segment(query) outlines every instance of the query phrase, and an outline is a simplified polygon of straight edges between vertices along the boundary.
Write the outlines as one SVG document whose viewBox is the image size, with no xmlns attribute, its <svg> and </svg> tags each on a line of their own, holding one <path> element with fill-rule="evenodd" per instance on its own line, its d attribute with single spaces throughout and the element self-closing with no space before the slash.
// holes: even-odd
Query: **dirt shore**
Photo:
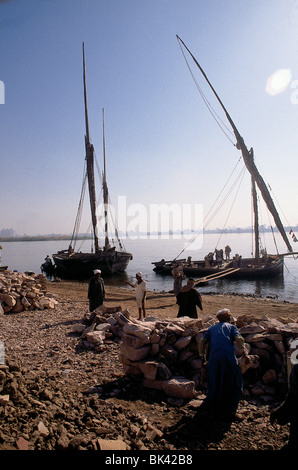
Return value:
<svg viewBox="0 0 298 470">
<path fill-rule="evenodd" d="M 10 379 L 2 394 L 10 394 L 10 402 L 0 405 L 0 450 L 12 450 L 24 447 L 33 450 L 55 450 L 66 449 L 99 450 L 101 440 L 123 442 L 131 450 L 195 451 L 200 450 L 279 450 L 288 437 L 289 427 L 271 426 L 269 419 L 271 405 L 242 401 L 239 408 L 240 420 L 228 426 L 224 423 L 214 423 L 202 416 L 194 403 L 185 403 L 179 407 L 160 392 L 141 388 L 138 381 L 124 377 L 119 359 L 119 345 L 111 340 L 101 352 L 80 348 L 78 337 L 72 330 L 73 324 L 80 322 L 88 310 L 87 283 L 62 281 L 58 282 L 47 282 L 47 292 L 52 294 L 58 301 L 55 309 L 25 311 L 18 314 L 0 316 L 0 339 L 4 344 Z M 234 295 L 203 295 L 203 312 L 199 311 L 199 317 L 214 315 L 220 308 L 229 308 L 235 317 L 251 313 L 257 317 L 285 318 L 296 321 L 298 314 L 298 304 Z M 162 318 L 177 318 L 178 308 L 173 293 L 157 292 L 147 292 L 147 316 Z M 132 316 L 138 318 L 133 288 L 107 286 L 105 304 L 129 309 Z"/>
<path fill-rule="evenodd" d="M 241 295 L 229 294 L 224 295 L 216 294 L 203 295 L 203 311 L 198 311 L 199 316 L 202 318 L 209 315 L 215 315 L 218 310 L 224 308 L 229 308 L 235 317 L 247 314 L 252 314 L 257 317 L 267 315 L 272 318 L 283 317 L 298 318 L 298 304 L 282 301 L 282 302 L 269 299 L 259 298 Z M 149 291 L 147 295 L 146 308 L 147 316 L 156 316 L 160 318 L 177 318 L 178 308 L 175 297 L 173 293 L 165 292 Z M 48 291 L 58 296 L 62 299 L 80 303 L 87 303 L 87 284 L 83 282 L 62 281 L 48 283 Z M 134 288 L 106 286 L 106 297 L 105 302 L 108 306 L 121 305 L 124 309 L 128 308 L 133 316 L 138 317 L 138 313 L 135 302 Z"/>
</svg>

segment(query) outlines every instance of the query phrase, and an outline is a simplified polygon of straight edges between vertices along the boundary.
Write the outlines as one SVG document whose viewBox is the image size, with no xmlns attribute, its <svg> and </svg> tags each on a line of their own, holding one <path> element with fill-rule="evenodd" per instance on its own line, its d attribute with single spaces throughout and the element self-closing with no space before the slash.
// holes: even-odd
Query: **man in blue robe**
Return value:
<svg viewBox="0 0 298 470">
<path fill-rule="evenodd" d="M 217 312 L 218 323 L 209 328 L 202 339 L 199 345 L 199 354 L 204 357 L 207 349 L 208 360 L 207 369 L 207 384 L 208 390 L 206 402 L 216 413 L 224 413 L 231 418 L 236 415 L 239 402 L 242 396 L 243 382 L 240 366 L 235 355 L 235 348 L 234 341 L 241 347 L 243 356 L 247 356 L 244 346 L 244 339 L 240 334 L 236 326 L 230 323 L 231 315 L 229 309 L 224 309 Z"/>
</svg>

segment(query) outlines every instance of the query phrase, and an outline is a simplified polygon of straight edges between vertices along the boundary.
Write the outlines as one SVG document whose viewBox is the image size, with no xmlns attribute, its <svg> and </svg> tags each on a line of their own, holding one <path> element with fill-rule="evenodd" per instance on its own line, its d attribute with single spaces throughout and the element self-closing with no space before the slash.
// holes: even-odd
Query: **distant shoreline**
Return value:
<svg viewBox="0 0 298 470">
<path fill-rule="evenodd" d="M 50 234 L 48 235 L 35 235 L 31 236 L 23 235 L 18 236 L 18 235 L 7 237 L 0 237 L 0 242 L 12 242 L 35 241 L 48 241 L 71 240 L 73 235 L 67 234 Z M 120 238 L 127 237 L 132 237 L 148 235 L 156 235 L 160 236 L 163 235 L 174 236 L 178 234 L 194 234 L 198 232 L 187 229 L 183 231 L 155 232 L 146 233 L 140 232 L 141 233 L 136 232 L 124 234 L 119 233 Z M 250 226 L 245 228 L 239 228 L 204 230 L 203 233 L 206 234 L 215 234 L 219 233 L 232 234 L 251 233 L 253 229 Z M 271 231 L 278 232 L 278 228 L 264 227 L 260 227 L 260 233 L 273 232 Z M 81 240 L 88 239 L 92 239 L 92 234 L 80 234 L 75 239 Z M 298 226 L 292 228 L 293 231 L 298 231 Z M 286 232 L 292 229 L 289 227 L 285 227 Z"/>
</svg>

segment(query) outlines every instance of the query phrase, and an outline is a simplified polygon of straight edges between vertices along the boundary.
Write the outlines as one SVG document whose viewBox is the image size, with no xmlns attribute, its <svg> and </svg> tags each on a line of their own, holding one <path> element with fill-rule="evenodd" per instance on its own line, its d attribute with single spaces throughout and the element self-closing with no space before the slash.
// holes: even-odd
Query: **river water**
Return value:
<svg viewBox="0 0 298 470">
<path fill-rule="evenodd" d="M 141 271 L 147 283 L 148 290 L 167 291 L 173 289 L 173 282 L 171 276 L 158 275 L 153 270 L 152 262 L 163 258 L 167 260 L 174 259 L 188 243 L 188 239 L 180 237 L 179 239 L 167 238 L 138 238 L 134 239 L 128 238 L 122 240 L 127 251 L 132 253 L 133 257 L 125 273 L 104 279 L 106 284 L 127 287 L 124 283 L 125 280 L 134 280 L 136 272 Z M 285 258 L 284 276 L 276 279 L 252 281 L 244 280 L 238 281 L 227 278 L 212 281 L 207 285 L 199 288 L 200 293 L 229 293 L 246 294 L 298 303 L 298 291 L 297 287 L 298 273 L 298 261 L 291 256 Z M 51 255 L 59 250 L 68 248 L 68 240 L 54 241 L 27 241 L 1 242 L 2 249 L 2 265 L 7 265 L 10 270 L 41 272 L 40 267 L 47 254 Z M 216 234 L 204 234 L 201 248 L 198 241 L 188 247 L 179 257 L 184 258 L 192 256 L 193 260 L 203 258 L 209 252 L 217 248 L 224 248 L 227 243 L 232 247 L 232 256 L 237 253 L 243 256 L 250 256 L 252 251 L 252 235 L 247 233 L 222 235 Z M 276 253 L 275 244 L 271 239 L 271 234 L 265 233 L 267 253 Z M 287 251 L 282 245 L 279 234 L 276 234 L 280 254 Z M 90 251 L 90 240 L 80 247 L 80 251 Z"/>
</svg>

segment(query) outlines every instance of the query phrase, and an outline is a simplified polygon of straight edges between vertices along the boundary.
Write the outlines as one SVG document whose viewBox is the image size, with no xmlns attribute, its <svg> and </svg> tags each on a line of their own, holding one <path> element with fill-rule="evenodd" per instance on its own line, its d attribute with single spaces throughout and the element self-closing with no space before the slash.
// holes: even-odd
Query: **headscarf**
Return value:
<svg viewBox="0 0 298 470">
<path fill-rule="evenodd" d="M 229 322 L 231 318 L 231 315 L 230 310 L 225 308 L 218 311 L 216 315 L 217 319 L 221 322 Z"/>
</svg>

